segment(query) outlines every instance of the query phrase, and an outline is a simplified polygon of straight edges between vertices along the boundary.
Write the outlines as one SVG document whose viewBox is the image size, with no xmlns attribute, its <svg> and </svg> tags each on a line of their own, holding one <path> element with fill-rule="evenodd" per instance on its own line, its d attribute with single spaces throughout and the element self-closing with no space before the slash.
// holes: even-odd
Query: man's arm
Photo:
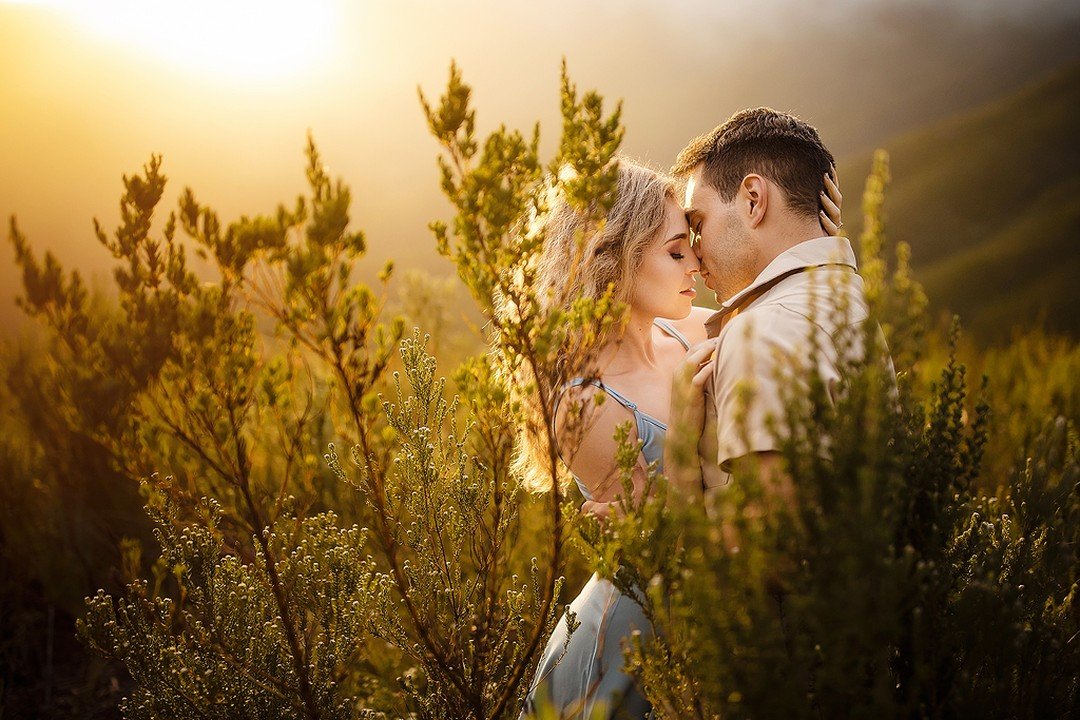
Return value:
<svg viewBox="0 0 1080 720">
<path fill-rule="evenodd" d="M 769 451 L 755 453 L 730 461 L 727 465 L 736 477 L 757 477 L 761 484 L 762 492 L 761 500 L 748 500 L 740 510 L 741 515 L 751 519 L 757 519 L 779 510 L 790 512 L 795 510 L 795 489 L 793 479 L 783 466 L 782 456 L 779 452 Z M 724 527 L 724 539 L 728 550 L 733 550 L 739 547 L 739 539 L 734 528 Z"/>
<path fill-rule="evenodd" d="M 738 476 L 746 477 L 747 472 L 753 471 L 762 484 L 762 499 L 747 502 L 739 511 L 745 519 L 756 521 L 778 512 L 796 513 L 795 488 L 793 479 L 784 467 L 783 458 L 779 452 L 772 451 L 758 453 L 735 460 L 729 463 Z M 768 594 L 779 601 L 791 592 L 789 579 L 795 569 L 794 558 L 774 554 L 763 578 L 764 586 Z M 742 539 L 737 528 L 730 523 L 724 523 L 720 528 L 721 539 L 728 553 L 738 553 L 742 546 Z"/>
<path fill-rule="evenodd" d="M 734 318 L 725 333 L 716 367 L 713 386 L 716 415 L 715 439 L 715 456 L 703 458 L 703 462 L 712 462 L 735 477 L 752 475 L 761 481 L 760 499 L 739 508 L 740 514 L 751 521 L 782 509 L 793 510 L 795 501 L 794 481 L 785 469 L 776 434 L 776 421 L 781 421 L 785 414 L 783 385 L 788 382 L 798 382 L 810 369 L 805 367 L 806 357 L 798 357 L 799 336 L 805 333 L 805 322 L 795 331 L 782 310 L 763 317 L 742 316 Z M 741 541 L 734 528 L 725 526 L 721 531 L 729 551 L 738 547 Z"/>
</svg>

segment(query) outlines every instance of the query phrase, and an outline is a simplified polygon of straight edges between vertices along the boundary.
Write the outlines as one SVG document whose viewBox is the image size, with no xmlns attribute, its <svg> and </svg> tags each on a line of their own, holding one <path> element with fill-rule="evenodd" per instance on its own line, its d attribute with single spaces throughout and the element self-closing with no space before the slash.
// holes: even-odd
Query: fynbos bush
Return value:
<svg viewBox="0 0 1080 720">
<path fill-rule="evenodd" d="M 130 717 L 516 717 L 540 649 L 558 616 L 567 500 L 557 491 L 540 501 L 529 498 L 511 468 L 523 396 L 511 381 L 524 368 L 534 377 L 551 377 L 564 338 L 615 322 L 604 307 L 578 306 L 573 317 L 551 316 L 529 284 L 530 258 L 543 236 L 522 232 L 524 219 L 543 211 L 544 169 L 537 156 L 538 139 L 499 129 L 480 145 L 474 138 L 468 88 L 453 67 L 448 92 L 434 108 L 423 102 L 433 133 L 442 146 L 442 183 L 457 212 L 452 225 L 433 224 L 439 248 L 455 262 L 466 285 L 491 317 L 495 350 L 467 361 L 454 376 L 465 400 L 451 399 L 418 330 L 402 343 L 402 321 L 381 319 L 384 296 L 354 278 L 366 248 L 362 234 L 349 230 L 349 188 L 327 176 L 313 143 L 308 146 L 309 195 L 271 214 L 224 223 L 188 189 L 158 234 L 152 221 L 167 184 L 158 157 L 125 183 L 121 226 L 110 236 L 98 227 L 98 239 L 117 258 L 118 307 L 93 315 L 78 273 L 67 274 L 49 255 L 41 264 L 13 225 L 16 254 L 24 273 L 24 307 L 51 328 L 57 385 L 72 399 L 63 405 L 67 431 L 88 434 L 107 450 L 111 466 L 132 482 L 141 478 L 161 555 L 145 580 L 139 544 L 125 543 L 126 591 L 92 596 L 79 632 L 88 646 L 124 664 L 136 685 L 122 707 Z M 563 73 L 563 141 L 548 174 L 563 192 L 601 218 L 614 175 L 606 169 L 622 135 L 617 113 L 607 118 L 595 93 L 580 98 Z M 191 244 L 215 268 L 218 280 L 200 283 L 187 266 Z M 325 458 L 336 480 L 321 469 L 317 452 L 332 438 L 350 448 L 341 457 L 332 442 Z M 549 471 L 556 486 L 559 472 L 552 454 Z"/>
<path fill-rule="evenodd" d="M 979 475 L 990 426 L 985 404 L 969 397 L 966 371 L 952 356 L 928 392 L 923 294 L 908 272 L 905 246 L 885 263 L 881 212 L 888 172 L 882 155 L 868 184 L 862 264 L 874 319 L 863 334 L 844 339 L 850 366 L 836 404 L 812 378 L 795 389 L 775 428 L 797 491 L 794 506 L 749 514 L 766 496 L 754 473 L 740 473 L 711 507 L 681 499 L 658 477 L 624 517 L 579 523 L 551 435 L 553 394 L 593 340 L 616 329 L 624 316 L 614 293 L 558 311 L 534 283 L 549 197 L 557 191 L 598 226 L 611 202 L 614 155 L 622 139 L 619 108 L 606 115 L 600 95 L 578 93 L 563 71 L 561 142 L 550 163 L 539 159 L 539 137 L 501 128 L 478 140 L 469 89 L 454 66 L 440 102 L 420 101 L 440 152 L 441 185 L 453 208 L 453 219 L 431 224 L 439 251 L 450 259 L 487 320 L 484 351 L 452 372 L 454 396 L 424 340 L 384 310 L 393 265 L 368 270 L 384 287 L 357 281 L 367 248 L 351 225 L 349 188 L 328 175 L 309 140 L 306 195 L 269 213 L 225 223 L 187 189 L 159 230 L 154 223 L 166 185 L 159 157 L 125 182 L 120 228 L 97 237 L 116 260 L 116 302 L 92 302 L 78 273 L 67 273 L 52 256 L 38 260 L 13 221 L 11 235 L 23 277 L 21 306 L 48 329 L 42 361 L 14 356 L 2 405 L 22 407 L 34 452 L 3 444 L 2 467 L 25 475 L 40 472 L 50 486 L 94 475 L 96 488 L 141 487 L 158 548 L 122 541 L 123 590 L 93 594 L 78 632 L 89 647 L 124 665 L 133 681 L 122 711 L 131 718 L 517 718 L 540 650 L 559 616 L 568 538 L 578 537 L 600 571 L 643 596 L 658 633 L 654 642 L 629 639 L 629 664 L 661 717 L 1063 717 L 1077 708 L 1080 504 L 1075 416 L 1008 428 L 1026 454 L 1007 477 Z M 551 491 L 530 496 L 514 461 L 520 434 L 530 434 Z M 187 266 L 190 248 L 211 263 L 216 279 L 205 283 Z M 624 443 L 619 458 L 628 475 L 638 452 Z M 1053 365 L 1066 369 L 1074 358 L 1062 350 Z M 1047 393 L 1059 399 L 1063 370 Z M 898 372 L 884 363 L 886 341 Z"/>
</svg>

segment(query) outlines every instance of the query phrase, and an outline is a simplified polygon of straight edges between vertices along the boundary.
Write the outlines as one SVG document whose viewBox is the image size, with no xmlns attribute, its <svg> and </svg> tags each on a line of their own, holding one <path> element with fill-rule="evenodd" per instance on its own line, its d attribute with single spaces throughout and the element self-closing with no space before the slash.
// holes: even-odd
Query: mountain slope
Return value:
<svg viewBox="0 0 1080 720">
<path fill-rule="evenodd" d="M 982 340 L 990 342 L 1006 339 L 1014 326 L 1042 325 L 1051 330 L 1080 338 L 1080 182 L 1080 65 L 1072 65 L 1020 93 L 884 144 L 890 155 L 893 181 L 886 199 L 887 231 L 892 240 L 904 240 L 911 244 L 913 267 L 936 308 L 959 313 L 966 327 Z M 853 213 L 871 160 L 865 156 L 839 164 L 845 184 L 851 238 L 857 238 L 862 218 Z"/>
</svg>

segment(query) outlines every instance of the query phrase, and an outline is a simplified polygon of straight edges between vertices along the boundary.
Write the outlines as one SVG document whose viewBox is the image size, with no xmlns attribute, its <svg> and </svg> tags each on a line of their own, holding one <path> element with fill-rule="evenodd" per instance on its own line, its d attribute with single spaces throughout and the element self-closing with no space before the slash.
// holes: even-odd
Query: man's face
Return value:
<svg viewBox="0 0 1080 720">
<path fill-rule="evenodd" d="M 688 180 L 684 205 L 692 232 L 696 237 L 694 249 L 699 258 L 701 266 L 700 273 L 707 287 L 714 292 L 720 301 L 726 300 L 750 283 L 753 279 L 752 269 L 753 249 L 749 232 L 740 220 L 737 210 L 738 195 L 730 202 L 725 202 L 713 186 L 702 179 L 703 166 L 698 164 Z"/>
</svg>

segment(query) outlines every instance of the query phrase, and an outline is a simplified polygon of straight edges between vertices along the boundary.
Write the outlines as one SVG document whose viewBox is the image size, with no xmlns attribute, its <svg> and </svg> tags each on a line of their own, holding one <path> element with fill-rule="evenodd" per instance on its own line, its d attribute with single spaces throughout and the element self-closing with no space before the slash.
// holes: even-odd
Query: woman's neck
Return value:
<svg viewBox="0 0 1080 720">
<path fill-rule="evenodd" d="M 638 368 L 655 366 L 657 360 L 653 329 L 655 317 L 637 314 L 631 310 L 629 319 L 621 334 L 606 344 L 599 353 L 598 362 L 600 375 L 618 375 Z"/>
</svg>

